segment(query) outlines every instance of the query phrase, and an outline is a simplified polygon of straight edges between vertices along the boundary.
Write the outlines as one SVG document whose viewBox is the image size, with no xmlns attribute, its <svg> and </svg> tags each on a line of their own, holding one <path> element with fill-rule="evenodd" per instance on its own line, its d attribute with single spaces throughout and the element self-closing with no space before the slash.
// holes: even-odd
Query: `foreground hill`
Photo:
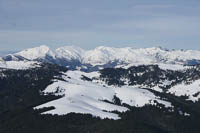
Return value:
<svg viewBox="0 0 200 133">
<path fill-rule="evenodd" d="M 115 133 L 119 132 L 128 133 L 136 132 L 141 133 L 160 133 L 164 132 L 181 133 L 198 133 L 200 128 L 198 123 L 200 119 L 200 105 L 199 101 L 200 95 L 200 91 L 199 87 L 200 83 L 200 67 L 197 65 L 188 67 L 181 70 L 168 70 L 160 68 L 158 65 L 142 65 L 125 68 L 106 68 L 99 71 L 88 73 L 81 71 L 73 71 L 61 66 L 47 63 L 40 63 L 35 66 L 26 69 L 2 68 L 0 76 L 0 132 L 7 133 L 34 133 L 39 132 L 58 133 L 104 132 Z"/>
</svg>

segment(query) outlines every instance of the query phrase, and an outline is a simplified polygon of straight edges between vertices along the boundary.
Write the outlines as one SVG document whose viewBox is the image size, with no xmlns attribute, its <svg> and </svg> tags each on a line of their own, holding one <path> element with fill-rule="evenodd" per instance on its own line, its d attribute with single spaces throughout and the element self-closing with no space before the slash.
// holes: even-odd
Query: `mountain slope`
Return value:
<svg viewBox="0 0 200 133">
<path fill-rule="evenodd" d="M 30 48 L 19 52 L 14 55 L 17 55 L 23 57 L 29 60 L 33 60 L 42 59 L 46 57 L 47 56 L 55 57 L 53 56 L 55 56 L 53 52 L 52 52 L 48 46 L 42 45 L 41 46 L 33 48 Z"/>
<path fill-rule="evenodd" d="M 63 74 L 62 79 L 64 80 L 56 80 L 43 91 L 44 94 L 51 94 L 63 96 L 60 99 L 46 103 L 35 108 L 36 109 L 47 107 L 55 107 L 55 109 L 43 113 L 46 114 L 57 114 L 61 115 L 66 114 L 73 112 L 86 114 L 88 113 L 102 118 L 106 118 L 119 119 L 118 115 L 111 111 L 125 112 L 128 110 L 127 105 L 133 107 L 142 107 L 148 105 L 157 105 L 163 108 L 168 108 L 173 111 L 177 105 L 172 102 L 170 95 L 175 96 L 182 98 L 187 101 L 194 102 L 194 103 L 198 101 L 200 97 L 200 81 L 200 67 L 196 66 L 189 68 L 185 70 L 178 71 L 168 70 L 164 70 L 155 65 L 143 65 L 141 66 L 134 66 L 127 69 L 119 68 L 110 68 L 104 69 L 99 72 L 86 73 L 79 71 L 69 71 Z M 186 109 L 182 109 L 181 112 L 186 112 L 185 115 L 189 115 Z M 110 112 L 103 112 L 108 111 Z"/>
<path fill-rule="evenodd" d="M 57 48 L 55 52 L 56 52 L 56 57 L 58 58 L 62 58 L 68 60 L 68 61 L 73 60 L 77 60 L 81 62 L 82 59 L 84 54 L 85 54 L 85 50 L 82 49 L 78 47 L 72 46 L 65 46 L 63 47 Z"/>
<path fill-rule="evenodd" d="M 0 70 L 2 67 L 2 69 L 6 68 L 7 69 L 13 69 L 20 70 L 29 69 L 33 68 L 40 67 L 41 62 L 40 64 L 40 62 L 32 61 L 0 61 Z"/>
<path fill-rule="evenodd" d="M 129 109 L 119 105 L 111 104 L 114 100 L 115 96 L 121 100 L 120 104 L 128 104 L 126 105 L 141 107 L 146 105 L 144 104 L 157 104 L 153 101 L 156 101 L 161 104 L 163 104 L 167 107 L 169 107 L 172 105 L 168 102 L 161 100 L 152 93 L 146 90 L 135 87 L 130 87 L 126 86 L 122 87 L 112 87 L 105 84 L 98 84 L 100 83 L 84 80 L 82 80 L 83 77 L 90 76 L 91 78 L 95 78 L 94 75 L 98 77 L 96 72 L 92 73 L 86 73 L 78 71 L 68 71 L 63 77 L 64 81 L 60 81 L 58 80 L 54 81 L 54 83 L 47 87 L 44 91 L 45 94 L 52 93 L 56 95 L 63 95 L 63 97 L 57 100 L 36 107 L 36 109 L 54 106 L 56 109 L 45 112 L 45 113 L 55 114 L 59 114 L 59 115 L 71 113 L 71 112 L 87 114 L 87 113 L 104 118 L 119 119 L 118 115 L 114 113 L 104 112 L 107 111 L 115 111 L 124 112 Z M 105 101 L 111 101 L 109 103 Z"/>
</svg>

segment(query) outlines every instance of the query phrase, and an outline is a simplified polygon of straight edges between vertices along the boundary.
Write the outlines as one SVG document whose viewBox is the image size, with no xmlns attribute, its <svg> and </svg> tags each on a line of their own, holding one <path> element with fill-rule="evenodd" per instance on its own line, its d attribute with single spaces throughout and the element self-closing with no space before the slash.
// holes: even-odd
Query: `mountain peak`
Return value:
<svg viewBox="0 0 200 133">
<path fill-rule="evenodd" d="M 52 51 L 51 51 L 49 47 L 45 45 L 41 45 L 41 46 L 36 47 L 23 50 L 22 51 L 15 54 L 16 55 L 21 56 L 25 58 L 30 60 L 34 60 L 39 58 L 43 58 L 47 55 L 55 56 L 54 55 Z"/>
<path fill-rule="evenodd" d="M 83 49 L 77 46 L 71 45 L 67 45 L 69 46 L 65 46 L 57 48 L 56 50 L 63 49 L 71 50 L 78 51 L 85 51 Z"/>
<path fill-rule="evenodd" d="M 34 47 L 36 48 L 49 50 L 51 49 L 46 45 L 41 45 L 38 47 Z"/>
<path fill-rule="evenodd" d="M 99 46 L 94 49 L 105 49 L 112 48 L 114 47 L 103 46 Z"/>
<path fill-rule="evenodd" d="M 57 48 L 56 51 L 56 57 L 60 58 L 64 58 L 68 60 L 81 60 L 86 51 L 79 47 L 75 46 L 62 46 L 64 47 Z"/>
</svg>

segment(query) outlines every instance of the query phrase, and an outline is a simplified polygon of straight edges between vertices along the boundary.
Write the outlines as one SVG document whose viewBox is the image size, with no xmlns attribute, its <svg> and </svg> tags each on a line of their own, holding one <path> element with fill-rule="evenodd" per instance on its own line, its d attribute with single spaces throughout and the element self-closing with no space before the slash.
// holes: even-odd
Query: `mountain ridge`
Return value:
<svg viewBox="0 0 200 133">
<path fill-rule="evenodd" d="M 160 64 L 158 63 L 167 64 L 174 64 L 183 66 L 186 65 L 200 64 L 200 51 L 196 50 L 171 50 L 159 47 L 143 48 L 135 48 L 129 47 L 119 48 L 103 46 L 100 46 L 90 50 L 85 50 L 79 47 L 75 46 L 66 46 L 60 47 L 54 50 L 50 49 L 47 45 L 40 45 L 42 46 L 26 49 L 21 51 L 17 53 L 7 55 L 1 58 L 5 61 L 39 61 L 51 63 L 56 64 L 63 66 L 67 66 L 68 68 L 75 69 L 80 68 L 84 70 L 89 70 L 94 68 L 97 69 L 106 68 L 107 66 L 114 67 L 132 65 L 138 65 L 147 64 L 145 65 L 154 64 Z"/>
</svg>

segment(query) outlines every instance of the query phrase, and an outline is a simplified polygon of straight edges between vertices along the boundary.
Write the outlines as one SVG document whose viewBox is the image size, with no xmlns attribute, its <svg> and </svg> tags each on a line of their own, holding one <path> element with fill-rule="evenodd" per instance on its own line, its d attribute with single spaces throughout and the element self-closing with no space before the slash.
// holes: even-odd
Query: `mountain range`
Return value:
<svg viewBox="0 0 200 133">
<path fill-rule="evenodd" d="M 55 50 L 51 50 L 48 46 L 43 45 L 38 47 L 26 49 L 16 53 L 6 55 L 0 58 L 0 132 L 9 133 L 13 133 L 18 132 L 22 133 L 31 132 L 59 132 L 63 133 L 70 132 L 110 132 L 119 133 L 123 132 L 132 133 L 130 132 L 144 133 L 148 132 L 153 133 L 175 133 L 179 132 L 184 133 L 198 133 L 200 130 L 198 123 L 200 119 L 200 51 L 196 50 L 170 50 L 158 47 L 148 48 L 140 48 L 138 49 L 129 47 L 123 48 L 116 48 L 101 46 L 91 50 L 86 50 L 73 46 L 60 47 Z"/>
<path fill-rule="evenodd" d="M 181 67 L 185 65 L 189 65 L 200 64 L 200 51 L 196 50 L 170 50 L 159 47 L 145 48 L 133 48 L 129 47 L 123 48 L 117 48 L 102 46 L 96 48 L 91 50 L 85 50 L 81 48 L 74 46 L 66 46 L 55 49 L 57 50 L 52 50 L 47 46 L 43 45 L 38 47 L 26 49 L 19 52 L 13 54 L 9 54 L 1 58 L 1 60 L 6 61 L 32 61 L 47 62 L 60 65 L 65 66 L 71 69 L 79 69 L 85 71 L 91 71 L 98 70 L 103 68 L 112 67 L 125 67 L 134 65 L 138 65 L 147 64 L 145 65 L 154 64 L 158 64 L 166 67 L 173 68 L 169 65 L 176 65 Z"/>
</svg>

